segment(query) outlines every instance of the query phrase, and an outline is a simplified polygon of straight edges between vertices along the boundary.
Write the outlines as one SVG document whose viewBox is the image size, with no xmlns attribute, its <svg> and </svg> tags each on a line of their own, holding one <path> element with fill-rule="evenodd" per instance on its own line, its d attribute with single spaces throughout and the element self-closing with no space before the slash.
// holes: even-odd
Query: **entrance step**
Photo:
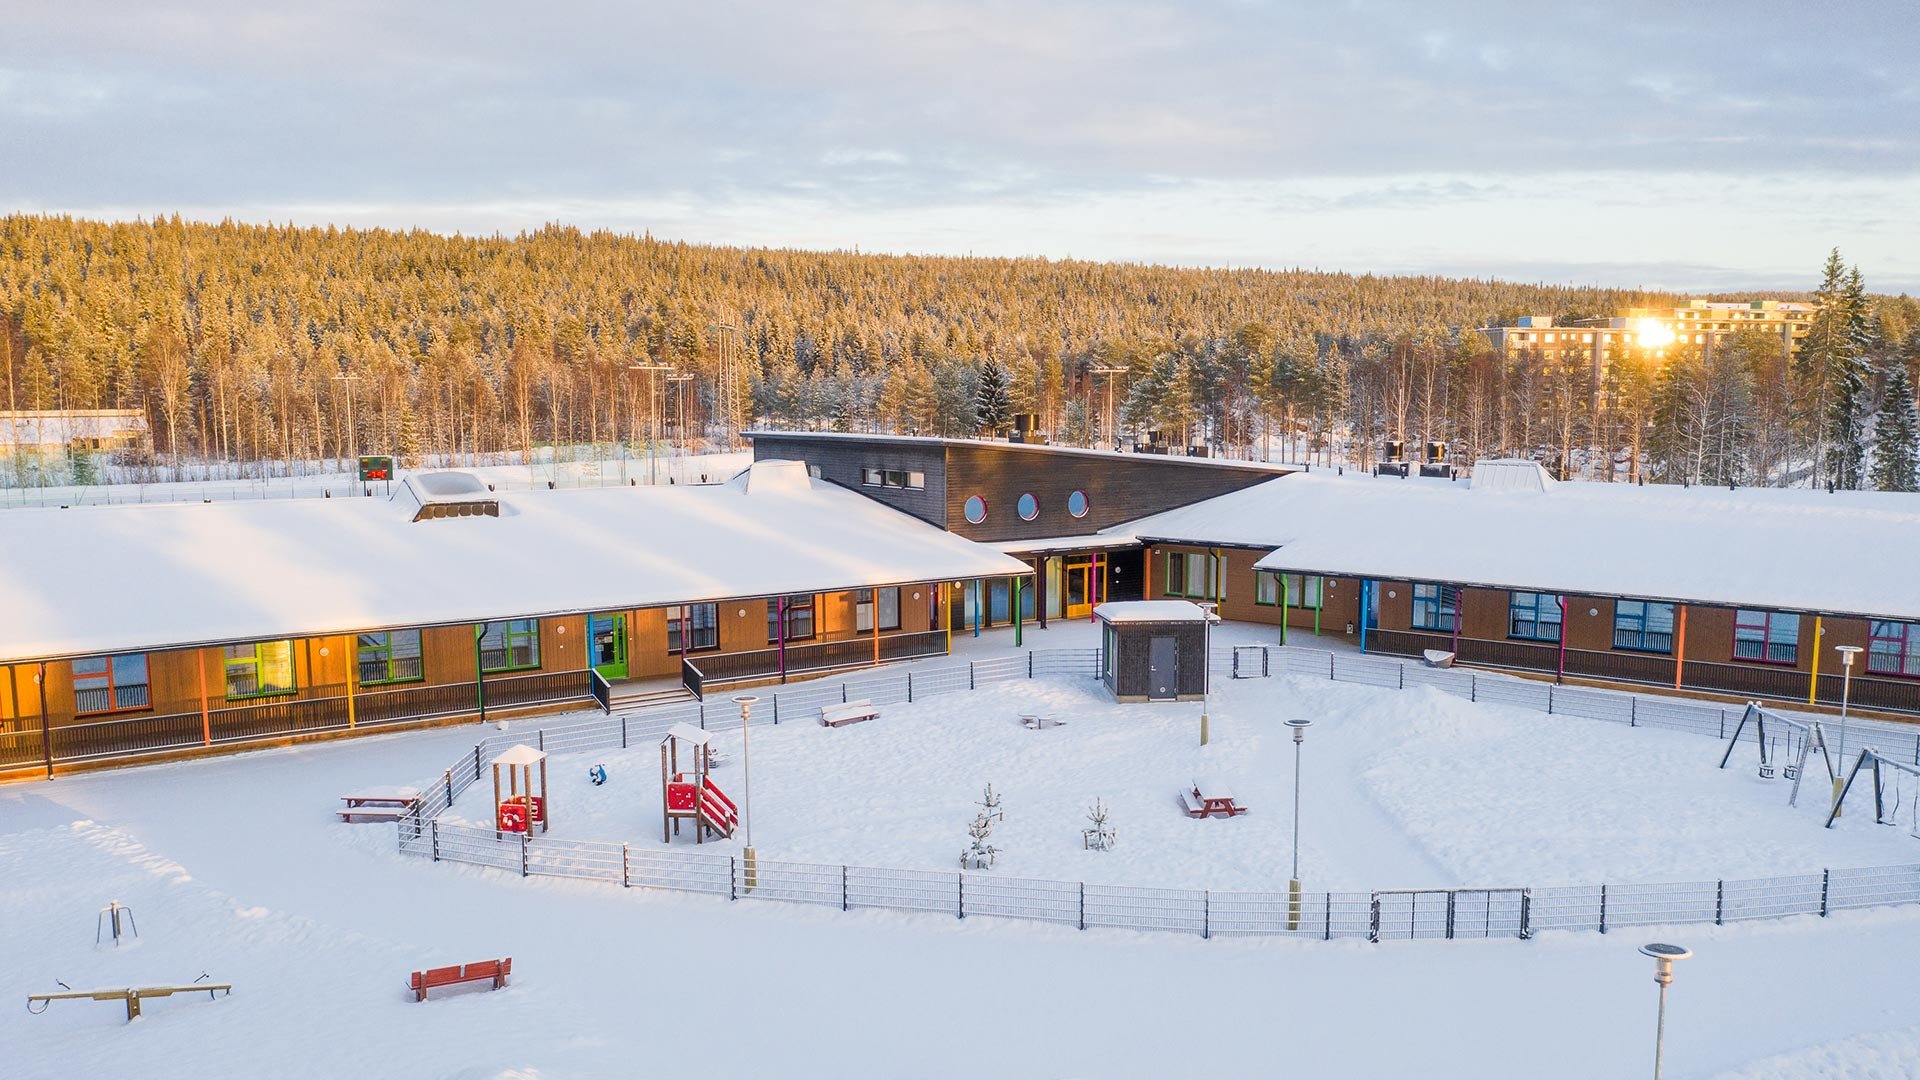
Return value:
<svg viewBox="0 0 1920 1080">
<path fill-rule="evenodd" d="M 693 692 L 684 686 L 678 686 L 645 691 L 622 693 L 617 692 L 610 698 L 610 712 L 618 713 L 656 706 L 698 700 Z"/>
</svg>

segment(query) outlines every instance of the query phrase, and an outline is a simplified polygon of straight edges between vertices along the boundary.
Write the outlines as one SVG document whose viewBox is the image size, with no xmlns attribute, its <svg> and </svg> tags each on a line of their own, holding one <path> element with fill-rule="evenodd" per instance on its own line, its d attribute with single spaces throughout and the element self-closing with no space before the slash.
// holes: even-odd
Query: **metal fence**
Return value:
<svg viewBox="0 0 1920 1080">
<path fill-rule="evenodd" d="M 502 833 L 437 821 L 500 749 L 525 744 L 551 752 L 634 746 L 661 737 L 672 724 L 737 724 L 737 707 L 686 703 L 491 737 L 452 765 L 399 825 L 399 849 L 409 854 L 539 876 L 562 877 L 754 900 L 1021 919 L 1077 927 L 1179 932 L 1200 935 L 1364 938 L 1370 941 L 1504 937 L 1525 939 L 1542 930 L 1606 932 L 1619 927 L 1743 921 L 1920 902 L 1920 864 L 1838 869 L 1756 879 L 1534 887 L 1510 886 L 1301 893 L 1128 886 L 1003 876 L 989 872 L 920 870 L 760 859 L 751 864 L 737 856 Z M 1577 717 L 1724 737 L 1737 726 L 1739 711 L 1705 704 L 1566 687 L 1501 676 L 1294 647 L 1245 646 L 1215 651 L 1213 670 L 1249 678 L 1295 675 L 1398 689 L 1429 687 L 1467 698 Z M 1099 652 L 1087 650 L 1044 650 L 922 671 L 874 675 L 777 691 L 751 719 L 756 724 L 815 720 L 820 707 L 863 698 L 884 705 L 1026 678 L 1097 677 Z M 1863 724 L 1884 746 L 1891 735 L 1913 736 L 1890 724 Z"/>
</svg>

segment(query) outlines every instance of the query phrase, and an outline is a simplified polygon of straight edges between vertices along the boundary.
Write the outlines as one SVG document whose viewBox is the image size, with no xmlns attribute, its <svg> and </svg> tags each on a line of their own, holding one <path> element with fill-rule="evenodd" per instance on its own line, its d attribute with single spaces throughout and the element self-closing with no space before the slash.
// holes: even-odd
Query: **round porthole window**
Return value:
<svg viewBox="0 0 1920 1080">
<path fill-rule="evenodd" d="M 1032 521 L 1036 519 L 1039 513 L 1039 503 L 1037 497 L 1032 492 L 1022 493 L 1017 502 L 1017 511 L 1020 518 L 1024 521 Z"/>
<path fill-rule="evenodd" d="M 987 517 L 987 503 L 980 495 L 969 496 L 963 507 L 964 516 L 970 524 L 981 524 Z"/>
<path fill-rule="evenodd" d="M 1089 512 L 1090 504 L 1087 494 L 1082 490 L 1075 490 L 1069 496 L 1067 502 L 1068 513 L 1075 518 L 1083 518 Z"/>
</svg>

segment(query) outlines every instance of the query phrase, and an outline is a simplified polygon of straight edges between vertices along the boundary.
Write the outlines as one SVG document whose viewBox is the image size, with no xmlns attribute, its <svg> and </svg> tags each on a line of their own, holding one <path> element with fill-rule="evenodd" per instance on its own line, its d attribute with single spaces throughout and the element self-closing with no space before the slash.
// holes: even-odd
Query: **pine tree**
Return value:
<svg viewBox="0 0 1920 1080">
<path fill-rule="evenodd" d="M 981 434 L 992 437 L 1010 428 L 1012 409 L 1007 374 L 996 359 L 989 355 L 981 367 L 975 401 L 977 428 Z"/>
<path fill-rule="evenodd" d="M 1920 410 L 1916 406 L 1912 383 L 1905 364 L 1896 358 L 1889 366 L 1883 397 L 1874 425 L 1874 461 L 1872 469 L 1872 483 L 1877 490 L 1911 492 L 1920 491 Z"/>
</svg>

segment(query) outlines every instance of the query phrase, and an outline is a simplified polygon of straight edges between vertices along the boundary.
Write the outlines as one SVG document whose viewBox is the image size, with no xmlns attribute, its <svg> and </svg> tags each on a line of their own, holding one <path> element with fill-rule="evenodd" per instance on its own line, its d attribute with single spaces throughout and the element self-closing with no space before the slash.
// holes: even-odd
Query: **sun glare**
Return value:
<svg viewBox="0 0 1920 1080">
<path fill-rule="evenodd" d="M 1663 348 L 1673 343 L 1677 337 L 1668 325 L 1658 319 L 1642 319 L 1637 322 L 1636 341 L 1644 348 Z"/>
</svg>

